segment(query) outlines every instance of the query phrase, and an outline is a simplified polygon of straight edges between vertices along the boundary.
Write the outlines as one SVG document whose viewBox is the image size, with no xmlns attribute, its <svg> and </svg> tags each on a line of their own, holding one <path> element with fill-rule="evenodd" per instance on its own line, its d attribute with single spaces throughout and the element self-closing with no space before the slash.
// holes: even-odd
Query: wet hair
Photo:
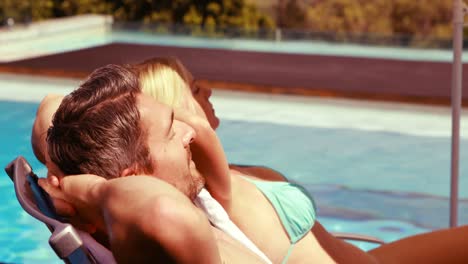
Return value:
<svg viewBox="0 0 468 264">
<path fill-rule="evenodd" d="M 191 100 L 184 100 L 184 93 L 190 92 L 190 87 L 193 81 L 193 77 L 191 74 L 178 59 L 170 57 L 156 57 L 147 60 L 134 66 L 139 78 L 140 85 L 142 92 L 153 97 L 155 99 L 160 102 L 175 108 L 182 107 L 187 107 L 190 111 L 195 111 L 195 106 Z"/>
<path fill-rule="evenodd" d="M 136 74 L 128 66 L 108 65 L 96 70 L 74 91 L 63 99 L 52 120 L 52 125 L 47 131 L 48 153 L 51 159 L 65 175 L 82 174 L 94 174 L 109 178 L 119 177 L 126 168 L 132 168 L 139 173 L 150 173 L 154 171 L 147 143 L 147 136 L 141 125 L 140 114 L 137 104 L 137 95 L 141 92 Z"/>
</svg>

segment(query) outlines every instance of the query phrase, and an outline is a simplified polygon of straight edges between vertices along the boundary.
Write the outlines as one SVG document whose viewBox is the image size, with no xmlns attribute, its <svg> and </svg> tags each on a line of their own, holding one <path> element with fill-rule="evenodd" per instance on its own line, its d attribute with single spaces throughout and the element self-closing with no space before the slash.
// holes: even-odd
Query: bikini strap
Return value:
<svg viewBox="0 0 468 264">
<path fill-rule="evenodd" d="M 290 255 L 291 255 L 293 249 L 295 245 L 296 244 L 291 244 L 288 249 L 287 253 L 284 258 L 282 262 L 282 264 L 286 264 Z"/>
</svg>

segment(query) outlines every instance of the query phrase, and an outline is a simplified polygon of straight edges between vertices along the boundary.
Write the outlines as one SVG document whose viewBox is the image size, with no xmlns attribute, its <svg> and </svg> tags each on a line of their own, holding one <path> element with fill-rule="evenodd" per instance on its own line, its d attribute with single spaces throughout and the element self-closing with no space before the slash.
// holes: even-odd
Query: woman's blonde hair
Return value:
<svg viewBox="0 0 468 264">
<path fill-rule="evenodd" d="M 185 100 L 186 93 L 191 93 L 190 87 L 193 80 L 193 78 L 188 70 L 184 67 L 180 61 L 174 58 L 170 58 L 156 57 L 135 65 L 139 78 L 140 85 L 142 92 L 151 96 L 160 102 L 176 108 L 185 107 L 190 111 L 195 112 L 195 106 L 192 100 Z"/>
</svg>

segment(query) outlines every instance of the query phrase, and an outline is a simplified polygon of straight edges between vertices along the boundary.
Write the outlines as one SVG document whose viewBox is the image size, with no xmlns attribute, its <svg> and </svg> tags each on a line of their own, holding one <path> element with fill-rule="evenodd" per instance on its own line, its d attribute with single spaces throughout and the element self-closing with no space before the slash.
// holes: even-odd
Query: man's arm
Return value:
<svg viewBox="0 0 468 264">
<path fill-rule="evenodd" d="M 36 113 L 36 117 L 33 126 L 31 136 L 31 140 L 33 151 L 37 159 L 42 163 L 46 165 L 46 155 L 47 157 L 46 148 L 46 139 L 47 131 L 51 124 L 53 116 L 60 104 L 63 98 L 63 95 L 49 94 L 41 101 Z"/>
<path fill-rule="evenodd" d="M 140 263 L 162 261 L 162 263 L 220 263 L 220 257 L 216 242 L 207 219 L 186 197 L 172 186 L 155 178 L 144 176 L 133 176 L 106 181 L 99 177 L 90 175 L 67 176 L 61 180 L 61 186 L 66 195 L 78 204 L 77 209 L 88 207 L 99 207 L 99 214 L 95 217 L 102 217 L 108 232 L 112 251 L 119 263 Z"/>
</svg>

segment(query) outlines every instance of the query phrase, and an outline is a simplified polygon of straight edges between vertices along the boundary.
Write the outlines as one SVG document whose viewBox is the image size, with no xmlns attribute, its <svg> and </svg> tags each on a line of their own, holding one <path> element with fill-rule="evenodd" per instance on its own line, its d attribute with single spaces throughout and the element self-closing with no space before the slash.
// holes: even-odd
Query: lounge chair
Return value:
<svg viewBox="0 0 468 264">
<path fill-rule="evenodd" d="M 116 262 L 110 250 L 99 243 L 87 233 L 76 229 L 71 224 L 63 222 L 63 219 L 57 216 L 48 195 L 38 184 L 38 176 L 33 172 L 31 167 L 24 157 L 20 156 L 7 165 L 5 170 L 13 182 L 18 201 L 26 212 L 38 220 L 46 224 L 52 234 L 49 239 L 49 243 L 59 258 L 70 264 L 92 264 L 112 264 Z"/>
</svg>

